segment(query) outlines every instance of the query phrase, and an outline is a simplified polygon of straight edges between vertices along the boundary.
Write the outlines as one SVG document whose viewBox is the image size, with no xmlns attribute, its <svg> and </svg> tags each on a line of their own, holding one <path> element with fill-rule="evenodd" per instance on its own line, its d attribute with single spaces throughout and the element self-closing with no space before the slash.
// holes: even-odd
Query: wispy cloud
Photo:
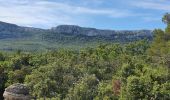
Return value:
<svg viewBox="0 0 170 100">
<path fill-rule="evenodd" d="M 98 9 L 86 7 L 74 6 L 63 3 L 59 3 L 55 2 L 55 3 L 43 1 L 42 2 L 38 2 L 36 3 L 40 6 L 46 7 L 44 8 L 49 7 L 56 9 L 55 10 L 55 11 L 59 11 L 64 12 L 68 14 L 85 14 L 98 15 L 102 15 L 116 17 L 123 17 L 130 16 L 130 12 L 124 10 L 112 9 L 108 9 L 102 8 Z"/>
<path fill-rule="evenodd" d="M 163 13 L 170 11 L 170 1 L 168 0 L 127 0 L 125 3 L 125 0 L 0 0 L 0 21 L 4 21 L 6 22 L 13 23 L 24 26 L 31 26 L 35 27 L 48 28 L 61 24 L 71 24 L 91 27 L 102 28 L 118 27 L 122 25 L 126 25 L 131 28 L 131 23 L 134 23 L 136 26 L 136 23 L 152 22 L 159 23 L 161 19 Z M 138 24 L 139 26 L 144 24 Z"/>
<path fill-rule="evenodd" d="M 142 0 L 140 1 L 136 1 L 138 2 L 134 1 L 130 4 L 132 4 L 134 6 L 147 9 L 158 10 L 170 11 L 170 1 L 166 0 Z"/>
<path fill-rule="evenodd" d="M 21 25 L 32 26 L 36 26 L 36 24 L 41 25 L 46 25 L 41 27 L 49 27 L 60 24 L 77 24 L 86 23 L 89 17 L 88 18 L 84 18 L 84 16 L 89 16 L 98 15 L 111 17 L 116 18 L 121 17 L 125 17 L 133 15 L 130 11 L 125 10 L 111 9 L 101 8 L 99 9 L 87 7 L 83 7 L 67 4 L 68 3 L 55 2 L 44 0 L 0 0 L 0 20 L 3 21 L 14 23 Z M 94 2 L 98 2 L 100 1 L 94 0 Z"/>
<path fill-rule="evenodd" d="M 143 17 L 142 19 L 146 22 L 157 22 L 161 21 L 161 18 L 157 17 Z"/>
<path fill-rule="evenodd" d="M 73 24 L 77 22 L 75 21 L 65 14 L 63 14 L 60 12 L 55 11 L 54 7 L 49 7 L 52 6 L 52 5 L 46 4 L 42 2 L 37 0 L 38 1 L 34 2 L 30 0 L 25 0 L 24 2 L 20 0 L 14 0 L 11 2 L 10 0 L 5 1 L 5 2 L 1 0 L 0 3 L 1 6 L 0 7 L 1 14 L 0 15 L 0 20 L 8 22 L 15 23 L 20 25 L 33 26 L 37 24 L 40 25 L 45 25 L 46 27 L 50 27 L 55 24 Z M 78 23 L 78 20 L 77 21 Z"/>
</svg>

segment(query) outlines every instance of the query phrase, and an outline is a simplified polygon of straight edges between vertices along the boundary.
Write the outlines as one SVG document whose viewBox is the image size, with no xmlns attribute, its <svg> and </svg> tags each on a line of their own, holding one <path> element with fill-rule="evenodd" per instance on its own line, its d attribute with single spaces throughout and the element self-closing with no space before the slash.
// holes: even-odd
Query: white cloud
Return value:
<svg viewBox="0 0 170 100">
<path fill-rule="evenodd" d="M 14 0 L 13 2 L 3 3 L 1 0 L 0 3 L 3 5 L 1 6 L 0 7 L 0 20 L 13 23 L 17 23 L 15 24 L 30 26 L 38 24 L 46 24 L 47 28 L 48 26 L 50 27 L 54 24 L 59 24 L 68 22 L 66 23 L 68 24 L 74 24 L 74 23 L 71 18 L 63 14 L 57 12 L 53 13 L 51 13 L 52 9 L 48 8 L 47 6 L 38 4 L 38 2 L 35 2 L 35 4 L 30 2 L 19 2 L 18 4 L 18 0 Z"/>
<path fill-rule="evenodd" d="M 0 0 L 0 20 L 2 21 L 14 23 L 21 25 L 32 26 L 40 25 L 44 25 L 47 27 L 49 27 L 60 24 L 77 24 L 86 23 L 85 19 L 84 21 L 84 16 L 88 16 L 99 15 L 117 18 L 122 17 L 132 16 L 133 15 L 131 12 L 123 10 L 111 9 L 107 9 L 101 8 L 103 9 L 97 9 L 93 8 L 76 6 L 67 4 L 67 3 L 52 2 L 45 0 Z M 88 19 L 87 17 L 86 20 Z"/>
</svg>

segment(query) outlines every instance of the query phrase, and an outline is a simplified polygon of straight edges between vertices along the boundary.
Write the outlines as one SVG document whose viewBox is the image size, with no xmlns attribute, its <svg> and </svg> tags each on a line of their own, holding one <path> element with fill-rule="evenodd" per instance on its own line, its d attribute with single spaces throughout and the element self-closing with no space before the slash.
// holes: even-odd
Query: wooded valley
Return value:
<svg viewBox="0 0 170 100">
<path fill-rule="evenodd" d="M 98 44 L 94 47 L 87 47 L 74 50 L 65 48 L 60 48 L 56 50 L 51 50 L 38 52 L 27 52 L 19 50 L 12 52 L 8 52 L 2 51 L 0 54 L 0 88 L 1 100 L 5 88 L 12 84 L 17 83 L 22 83 L 27 85 L 30 90 L 30 94 L 40 100 L 96 100 L 161 100 L 170 100 L 170 23 L 169 14 L 166 14 L 163 18 L 163 22 L 168 25 L 165 30 L 159 29 L 155 29 L 153 32 L 154 35 L 152 40 L 148 39 L 141 39 L 138 41 L 132 41 L 124 43 L 102 43 Z"/>
</svg>

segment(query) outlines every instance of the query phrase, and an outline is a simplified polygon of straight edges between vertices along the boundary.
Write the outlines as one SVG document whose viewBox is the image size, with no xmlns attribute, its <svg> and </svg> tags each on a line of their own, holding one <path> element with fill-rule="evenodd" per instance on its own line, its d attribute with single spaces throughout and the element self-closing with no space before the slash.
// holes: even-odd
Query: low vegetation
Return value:
<svg viewBox="0 0 170 100">
<path fill-rule="evenodd" d="M 154 38 L 152 42 L 145 39 L 140 41 L 132 42 L 123 45 L 121 44 L 101 44 L 94 48 L 86 48 L 78 50 L 73 50 L 61 49 L 56 51 L 52 51 L 40 53 L 28 53 L 19 51 L 14 53 L 0 53 L 0 86 L 1 98 L 5 87 L 15 83 L 24 83 L 29 86 L 31 95 L 38 99 L 42 99 L 46 100 L 50 99 L 55 100 L 118 100 L 116 99 L 125 100 L 144 100 L 142 99 L 151 100 L 166 100 L 170 99 L 170 33 L 170 20 L 166 17 L 170 14 L 166 14 L 163 20 L 167 25 L 166 31 L 157 28 L 154 32 Z"/>
</svg>

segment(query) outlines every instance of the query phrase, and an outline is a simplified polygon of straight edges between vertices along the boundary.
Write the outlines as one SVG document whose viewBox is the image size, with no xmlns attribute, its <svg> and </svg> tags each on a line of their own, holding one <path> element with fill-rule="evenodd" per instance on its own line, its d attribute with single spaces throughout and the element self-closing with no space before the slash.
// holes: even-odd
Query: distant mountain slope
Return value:
<svg viewBox="0 0 170 100">
<path fill-rule="evenodd" d="M 80 34 L 90 36 L 96 36 L 100 35 L 101 36 L 109 36 L 119 34 L 135 34 L 142 35 L 142 34 L 147 36 L 152 35 L 150 30 L 142 30 L 126 31 L 127 30 L 122 31 L 108 30 L 103 30 L 92 28 L 88 28 L 72 25 L 58 25 L 60 26 L 54 27 L 50 30 L 53 32 L 60 33 L 75 34 Z"/>
<path fill-rule="evenodd" d="M 0 22 L 0 49 L 3 50 L 16 50 L 20 49 L 29 51 L 50 49 L 65 48 L 69 47 L 70 48 L 77 48 L 87 46 L 93 46 L 99 43 L 103 43 L 120 42 L 122 43 L 127 42 L 139 40 L 146 38 L 147 39 L 152 39 L 153 34 L 151 30 L 138 30 L 130 31 L 122 30 L 124 31 L 108 30 L 103 30 L 92 28 L 86 28 L 78 26 L 72 25 L 60 25 L 56 27 L 54 27 L 50 29 L 42 29 L 30 27 L 23 27 L 13 24 L 2 22 Z"/>
<path fill-rule="evenodd" d="M 64 36 L 70 37 L 67 40 L 71 39 L 72 40 L 68 42 L 74 41 L 73 42 L 77 40 L 78 39 L 88 41 L 96 41 L 100 40 L 114 42 L 126 42 L 133 41 L 146 38 L 147 39 L 152 39 L 152 31 L 150 30 L 139 30 L 129 31 L 123 30 L 125 31 L 106 30 L 101 30 L 93 28 L 86 28 L 73 25 L 62 25 L 55 27 L 49 30 L 51 34 L 47 34 L 47 37 L 50 37 L 52 41 L 53 40 L 58 40 L 60 36 L 60 39 L 64 39 L 61 37 Z"/>
<path fill-rule="evenodd" d="M 6 22 L 0 22 L 0 39 L 4 39 L 11 38 L 15 39 L 22 38 L 28 38 L 32 37 L 36 35 L 39 35 L 39 33 L 42 33 L 46 31 L 46 30 L 35 28 L 28 27 L 24 27 L 18 26 L 14 24 L 4 23 Z"/>
</svg>

